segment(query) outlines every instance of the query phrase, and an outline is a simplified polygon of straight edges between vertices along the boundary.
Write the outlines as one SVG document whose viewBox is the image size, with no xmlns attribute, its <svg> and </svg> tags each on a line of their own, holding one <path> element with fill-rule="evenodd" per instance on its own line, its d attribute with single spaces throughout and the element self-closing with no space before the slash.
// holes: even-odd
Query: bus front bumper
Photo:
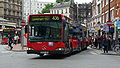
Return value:
<svg viewBox="0 0 120 68">
<path fill-rule="evenodd" d="M 27 54 L 64 54 L 66 52 L 64 50 L 60 50 L 50 51 L 43 51 L 31 50 L 27 50 Z"/>
</svg>

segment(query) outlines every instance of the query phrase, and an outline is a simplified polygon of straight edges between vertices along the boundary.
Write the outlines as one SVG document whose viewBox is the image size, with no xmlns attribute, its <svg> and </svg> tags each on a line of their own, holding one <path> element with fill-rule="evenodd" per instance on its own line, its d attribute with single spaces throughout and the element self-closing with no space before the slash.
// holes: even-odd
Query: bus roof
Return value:
<svg viewBox="0 0 120 68">
<path fill-rule="evenodd" d="M 34 15 L 61 15 L 63 17 L 65 16 L 62 14 L 32 14 L 29 16 Z"/>
<path fill-rule="evenodd" d="M 28 16 L 28 20 L 30 23 L 30 16 L 39 15 L 58 15 L 69 20 L 73 21 L 71 18 L 66 16 L 62 14 L 32 14 Z"/>
</svg>

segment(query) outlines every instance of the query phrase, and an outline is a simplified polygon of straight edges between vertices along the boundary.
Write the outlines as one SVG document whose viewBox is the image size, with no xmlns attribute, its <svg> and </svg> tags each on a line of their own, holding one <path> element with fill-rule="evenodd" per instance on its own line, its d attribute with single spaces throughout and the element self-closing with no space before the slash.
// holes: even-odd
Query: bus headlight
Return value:
<svg viewBox="0 0 120 68">
<path fill-rule="evenodd" d="M 27 50 L 35 50 L 32 48 L 27 48 Z"/>
<path fill-rule="evenodd" d="M 63 48 L 58 48 L 55 50 L 66 50 Z"/>
</svg>

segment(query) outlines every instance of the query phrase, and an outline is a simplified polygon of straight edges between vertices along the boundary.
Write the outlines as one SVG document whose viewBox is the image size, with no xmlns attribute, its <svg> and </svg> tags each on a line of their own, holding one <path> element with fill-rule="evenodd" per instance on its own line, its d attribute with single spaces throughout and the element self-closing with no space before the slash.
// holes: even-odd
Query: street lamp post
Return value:
<svg viewBox="0 0 120 68">
<path fill-rule="evenodd" d="M 31 0 L 30 1 L 30 16 L 31 14 Z"/>
<path fill-rule="evenodd" d="M 111 10 L 110 3 L 111 0 L 108 0 L 108 21 L 112 23 L 110 24 L 113 25 L 112 21 L 111 20 L 111 15 L 110 8 Z M 113 40 L 113 37 L 114 31 L 110 30 L 115 28 L 112 28 L 114 27 L 109 26 L 109 32 L 112 37 Z"/>
<path fill-rule="evenodd" d="M 3 3 L 3 22 L 2 22 L 4 25 L 4 11 L 5 3 Z M 3 24 L 2 26 L 4 26 Z M 4 1 L 5 1 L 6 0 L 4 0 Z"/>
<path fill-rule="evenodd" d="M 110 0 L 108 0 L 108 21 L 111 21 L 110 9 Z"/>
<path fill-rule="evenodd" d="M 76 2 L 76 11 L 77 23 L 78 21 L 78 2 Z"/>
</svg>

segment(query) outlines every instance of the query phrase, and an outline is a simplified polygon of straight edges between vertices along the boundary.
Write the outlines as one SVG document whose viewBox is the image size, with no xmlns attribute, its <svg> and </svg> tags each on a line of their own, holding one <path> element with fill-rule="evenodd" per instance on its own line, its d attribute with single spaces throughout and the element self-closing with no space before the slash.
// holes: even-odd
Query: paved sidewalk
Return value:
<svg viewBox="0 0 120 68">
<path fill-rule="evenodd" d="M 88 47 L 88 49 L 92 49 L 94 52 L 94 54 L 99 55 L 111 55 L 120 56 L 120 54 L 115 53 L 117 52 L 112 51 L 108 51 L 108 53 L 103 53 L 105 52 L 101 49 L 99 49 Z"/>
<path fill-rule="evenodd" d="M 12 45 L 13 47 L 14 48 L 10 51 L 21 52 L 28 50 L 27 49 L 27 47 L 22 47 L 21 44 L 16 44 L 18 45 Z M 11 49 L 7 46 L 6 45 L 5 49 L 9 50 Z"/>
<path fill-rule="evenodd" d="M 120 55 L 113 51 L 108 51 L 108 53 L 104 53 L 103 50 L 95 49 L 92 50 L 96 50 L 94 51 L 98 54 L 105 55 L 111 55 L 120 56 Z"/>
</svg>

